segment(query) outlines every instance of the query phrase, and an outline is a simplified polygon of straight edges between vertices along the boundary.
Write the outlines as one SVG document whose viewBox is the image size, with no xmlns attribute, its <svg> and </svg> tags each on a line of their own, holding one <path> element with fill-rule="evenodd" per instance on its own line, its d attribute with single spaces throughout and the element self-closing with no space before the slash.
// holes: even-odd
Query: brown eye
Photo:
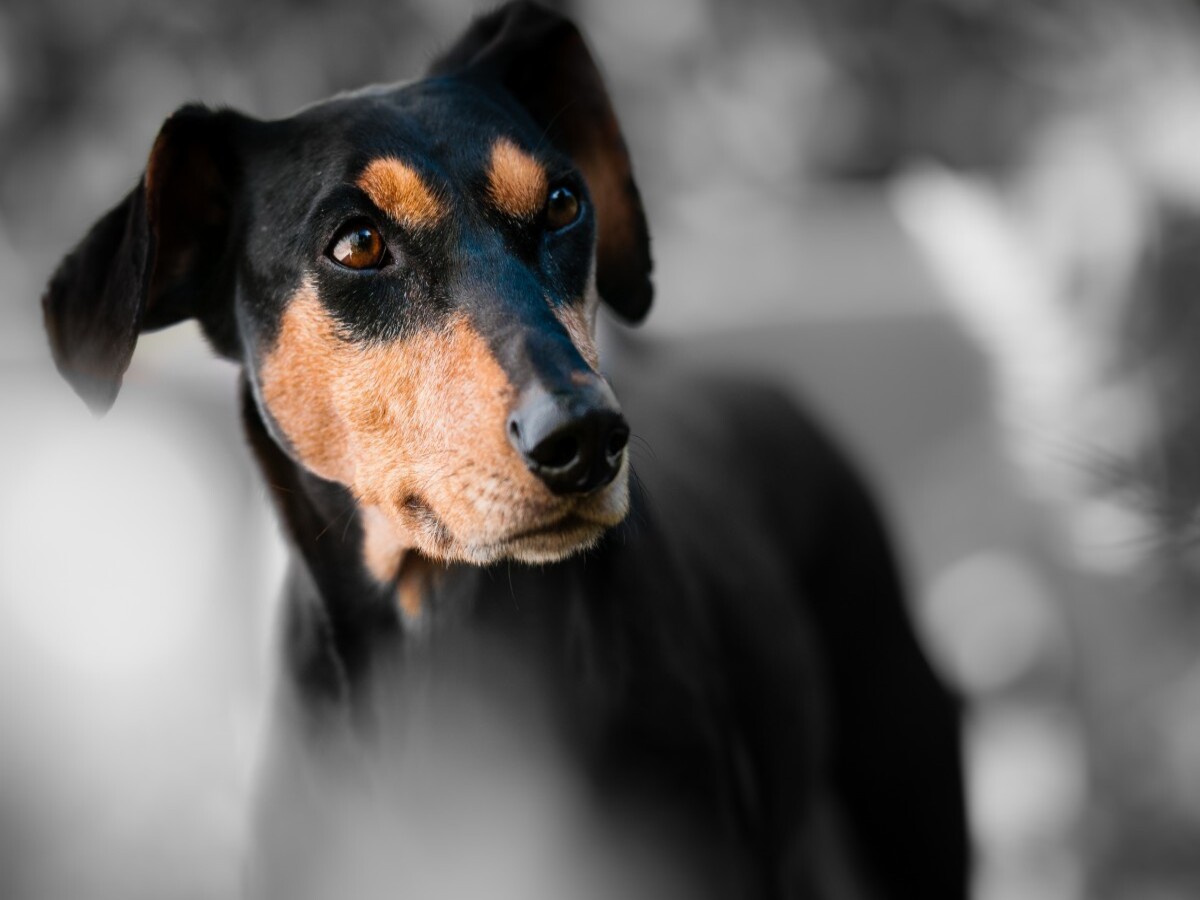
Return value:
<svg viewBox="0 0 1200 900">
<path fill-rule="evenodd" d="M 367 269 L 379 267 L 384 259 L 386 246 L 378 231 L 370 222 L 359 220 L 345 225 L 337 234 L 329 251 L 329 256 L 343 266 L 353 269 Z"/>
<path fill-rule="evenodd" d="M 573 223 L 578 217 L 580 209 L 580 203 L 574 192 L 565 187 L 559 187 L 552 189 L 547 200 L 546 215 L 546 226 L 548 230 L 559 230 Z"/>
</svg>

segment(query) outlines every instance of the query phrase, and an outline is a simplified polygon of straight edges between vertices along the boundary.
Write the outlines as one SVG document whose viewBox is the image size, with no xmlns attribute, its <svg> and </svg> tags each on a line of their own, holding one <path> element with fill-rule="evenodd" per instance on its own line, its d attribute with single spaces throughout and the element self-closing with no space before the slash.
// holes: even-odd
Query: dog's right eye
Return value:
<svg viewBox="0 0 1200 900">
<path fill-rule="evenodd" d="M 359 219 L 345 224 L 334 237 L 327 254 L 334 261 L 347 268 L 359 270 L 377 268 L 383 263 L 386 253 L 386 245 L 380 233 L 372 223 L 364 219 Z"/>
<path fill-rule="evenodd" d="M 565 186 L 559 186 L 550 191 L 546 205 L 546 227 L 552 231 L 560 230 L 575 222 L 579 218 L 580 210 L 580 202 L 574 192 Z"/>
</svg>

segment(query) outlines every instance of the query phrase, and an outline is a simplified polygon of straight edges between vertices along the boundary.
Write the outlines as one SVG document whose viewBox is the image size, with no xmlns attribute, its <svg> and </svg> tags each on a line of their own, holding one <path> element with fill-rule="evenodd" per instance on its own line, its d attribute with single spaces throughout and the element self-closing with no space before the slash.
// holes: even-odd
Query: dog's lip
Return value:
<svg viewBox="0 0 1200 900">
<path fill-rule="evenodd" d="M 498 543 L 506 544 L 544 537 L 559 537 L 571 532 L 586 529 L 590 531 L 604 526 L 600 523 L 586 518 L 574 511 L 570 511 L 549 522 L 529 528 L 514 532 L 501 539 Z"/>
<path fill-rule="evenodd" d="M 476 545 L 477 549 L 491 548 L 495 552 L 503 553 L 506 549 L 550 540 L 556 543 L 593 537 L 597 531 L 607 529 L 609 523 L 590 518 L 573 509 L 569 509 L 548 520 L 536 525 L 512 531 L 484 544 Z M 454 539 L 447 527 L 430 505 L 414 495 L 408 498 L 404 504 L 409 511 L 418 515 L 430 532 L 437 534 L 444 542 L 453 543 Z"/>
</svg>

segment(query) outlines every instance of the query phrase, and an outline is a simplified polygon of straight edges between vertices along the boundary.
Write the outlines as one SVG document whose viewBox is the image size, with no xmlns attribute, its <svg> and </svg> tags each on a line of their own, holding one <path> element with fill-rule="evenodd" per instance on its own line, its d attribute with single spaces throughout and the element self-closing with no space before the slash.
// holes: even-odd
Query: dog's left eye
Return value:
<svg viewBox="0 0 1200 900">
<path fill-rule="evenodd" d="M 383 263 L 386 253 L 386 245 L 378 230 L 369 221 L 360 219 L 348 223 L 341 228 L 335 237 L 327 253 L 335 261 L 345 267 L 358 270 L 377 268 Z"/>
<path fill-rule="evenodd" d="M 551 190 L 547 199 L 546 214 L 546 229 L 552 231 L 562 229 L 573 223 L 579 217 L 581 204 L 575 193 L 565 186 L 560 186 Z"/>
</svg>

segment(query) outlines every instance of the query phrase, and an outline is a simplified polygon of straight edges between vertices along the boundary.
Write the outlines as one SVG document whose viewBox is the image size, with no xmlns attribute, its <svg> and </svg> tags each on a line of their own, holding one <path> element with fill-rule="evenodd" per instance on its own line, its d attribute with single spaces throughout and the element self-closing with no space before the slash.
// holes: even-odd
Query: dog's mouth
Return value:
<svg viewBox="0 0 1200 900">
<path fill-rule="evenodd" d="M 534 517 L 533 525 L 523 521 L 510 529 L 484 534 L 457 533 L 427 500 L 416 495 L 408 496 L 402 504 L 407 519 L 417 527 L 419 547 L 428 555 L 447 560 L 457 560 L 485 565 L 505 559 L 534 563 L 555 562 L 594 546 L 606 531 L 624 519 L 628 504 L 628 493 L 621 484 L 611 489 Z"/>
<path fill-rule="evenodd" d="M 548 523 L 518 531 L 502 539 L 499 543 L 510 543 L 543 537 L 556 536 L 561 536 L 581 528 L 595 527 L 598 523 L 592 522 L 580 516 L 576 513 L 570 512 Z"/>
<path fill-rule="evenodd" d="M 501 545 L 513 545 L 535 543 L 542 541 L 568 541 L 574 537 L 586 535 L 598 529 L 603 530 L 611 526 L 605 523 L 586 518 L 575 512 L 570 512 L 548 523 L 516 532 L 501 539 L 497 543 Z"/>
<path fill-rule="evenodd" d="M 548 523 L 525 529 L 506 536 L 487 547 L 478 548 L 491 556 L 533 563 L 554 562 L 594 546 L 614 523 L 590 519 L 576 512 L 570 512 Z"/>
<path fill-rule="evenodd" d="M 413 494 L 405 498 L 402 504 L 404 511 L 415 520 L 427 539 L 438 545 L 445 546 L 452 545 L 455 541 L 449 528 L 428 502 L 418 495 Z"/>
<path fill-rule="evenodd" d="M 464 557 L 475 562 L 486 563 L 507 559 L 531 563 L 543 563 L 554 562 L 590 548 L 596 544 L 607 530 L 617 523 L 587 517 L 573 510 L 549 522 L 518 530 L 489 541 L 459 543 L 458 548 Z"/>
</svg>

